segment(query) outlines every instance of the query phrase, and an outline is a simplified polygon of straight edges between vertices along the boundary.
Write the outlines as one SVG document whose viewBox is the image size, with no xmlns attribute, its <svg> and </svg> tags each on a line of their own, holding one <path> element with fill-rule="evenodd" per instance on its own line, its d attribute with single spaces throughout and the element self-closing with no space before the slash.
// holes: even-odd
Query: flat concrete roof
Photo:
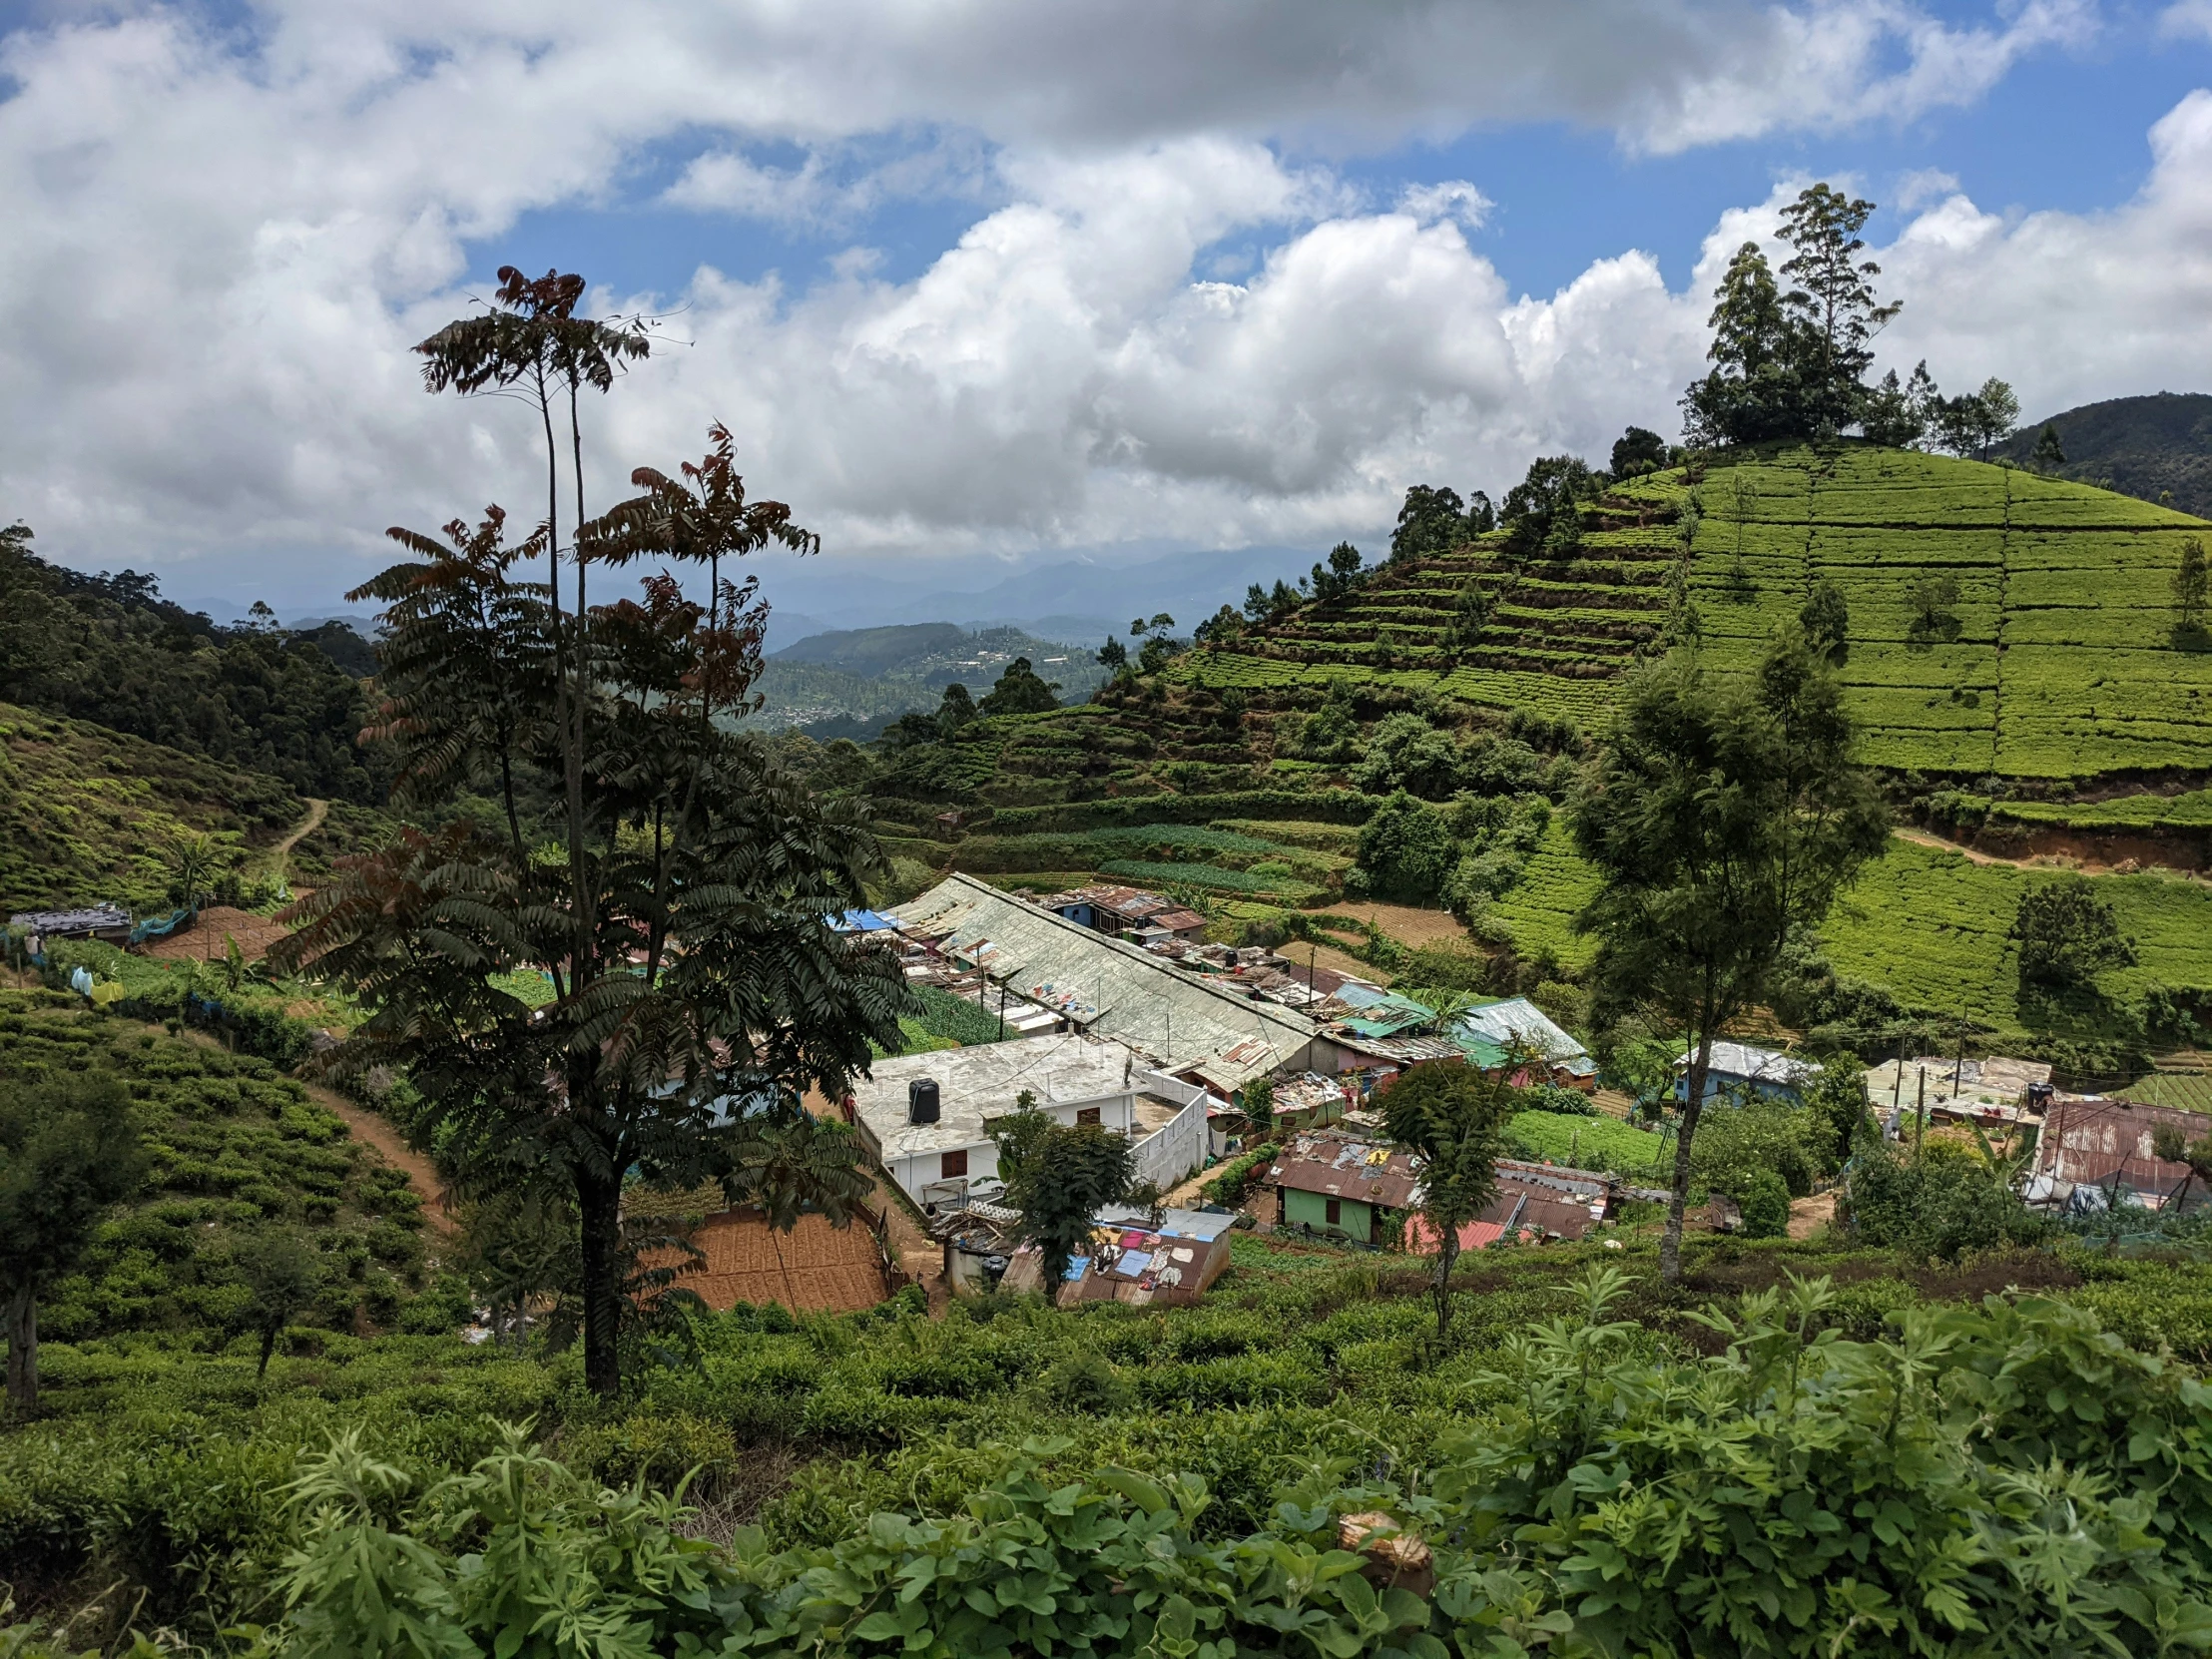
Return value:
<svg viewBox="0 0 2212 1659">
<path fill-rule="evenodd" d="M 859 1115 L 877 1141 L 886 1160 L 976 1144 L 988 1139 L 984 1121 L 1012 1113 L 1019 1093 L 1033 1092 L 1039 1107 L 1082 1104 L 1140 1090 L 1147 1065 L 1140 1055 L 1122 1044 L 1071 1034 L 1058 1034 L 891 1057 L 875 1061 L 869 1078 L 855 1080 L 852 1091 Z M 932 1078 L 939 1084 L 940 1116 L 935 1124 L 908 1123 L 908 1082 L 916 1078 Z"/>
</svg>

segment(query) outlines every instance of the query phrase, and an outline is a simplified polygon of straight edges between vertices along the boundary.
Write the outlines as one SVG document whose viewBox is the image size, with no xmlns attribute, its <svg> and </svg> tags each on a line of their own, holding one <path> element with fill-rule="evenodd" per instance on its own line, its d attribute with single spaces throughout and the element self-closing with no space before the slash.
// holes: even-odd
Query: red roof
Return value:
<svg viewBox="0 0 2212 1659">
<path fill-rule="evenodd" d="M 2039 1137 L 2033 1175 L 2058 1182 L 2111 1188 L 2116 1177 L 2123 1188 L 2164 1197 L 2179 1190 L 2190 1173 L 2187 1165 L 2158 1159 L 2152 1153 L 2153 1133 L 2160 1127 L 2178 1128 L 2190 1142 L 2212 1133 L 2212 1118 L 2188 1110 L 2109 1099 L 2059 1098 L 2049 1108 Z"/>
</svg>

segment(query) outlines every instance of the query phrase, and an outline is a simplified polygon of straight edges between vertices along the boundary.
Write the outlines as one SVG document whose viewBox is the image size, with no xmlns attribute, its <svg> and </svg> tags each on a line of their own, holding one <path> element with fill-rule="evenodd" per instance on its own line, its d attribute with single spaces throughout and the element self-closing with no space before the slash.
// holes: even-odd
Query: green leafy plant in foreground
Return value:
<svg viewBox="0 0 2212 1659">
<path fill-rule="evenodd" d="M 1027 1443 L 997 1477 L 932 1516 L 881 1512 L 839 1542 L 779 1551 L 742 1529 L 726 1559 L 680 1535 L 678 1500 L 596 1488 L 510 1431 L 487 1459 L 407 1503 L 403 1480 L 342 1435 L 292 1486 L 305 1537 L 284 1568 L 285 1621 L 259 1636 L 261 1653 L 872 1655 L 1157 1654 L 1179 1659 L 1623 1655 L 2049 1654 L 2196 1652 L 2212 1643 L 2212 1391 L 2161 1357 L 2131 1351 L 2084 1312 L 2036 1299 L 1905 1311 L 1893 1342 L 1847 1342 L 1832 1327 L 1837 1297 L 1827 1280 L 1798 1281 L 1692 1317 L 1725 1346 L 1711 1359 L 1651 1358 L 1635 1324 L 1608 1319 L 1633 1284 L 1613 1265 L 1598 1265 L 1571 1288 L 1580 1311 L 1513 1334 L 1493 1382 L 1508 1402 L 1403 1476 L 1387 1445 L 1357 1481 L 1350 1459 L 1323 1460 L 1277 1492 L 1264 1526 L 1237 1537 L 1207 1535 L 1208 1486 L 1192 1474 L 1153 1478 L 1111 1466 L 1053 1485 L 1040 1472 L 1062 1442 Z M 1337 1547 L 1353 1515 L 1435 1579 L 1426 1597 L 1392 1582 L 1387 1552 Z"/>
</svg>

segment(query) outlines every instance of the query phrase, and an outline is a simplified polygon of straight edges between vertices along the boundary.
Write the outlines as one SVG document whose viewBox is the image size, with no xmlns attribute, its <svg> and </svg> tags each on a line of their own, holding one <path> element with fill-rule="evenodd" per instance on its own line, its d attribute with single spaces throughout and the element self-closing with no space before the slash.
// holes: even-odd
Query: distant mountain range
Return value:
<svg viewBox="0 0 2212 1659">
<path fill-rule="evenodd" d="M 1051 641 L 1010 626 L 971 631 L 950 623 L 930 622 L 821 632 L 773 652 L 759 685 L 765 706 L 751 724 L 772 728 L 805 727 L 819 736 L 868 737 L 902 712 L 935 708 L 946 685 L 959 682 L 981 698 L 1015 657 L 1027 657 L 1040 677 L 1059 686 L 1063 701 L 1083 701 L 1105 676 L 1090 647 Z"/>
<path fill-rule="evenodd" d="M 969 629 L 1014 626 L 1036 638 L 1096 646 L 1112 634 L 1126 634 L 1131 620 L 1166 612 L 1186 631 L 1225 604 L 1240 605 L 1250 583 L 1294 579 L 1312 566 L 1315 551 L 1272 546 L 1214 551 L 1180 551 L 1123 563 L 1108 556 L 1063 559 L 1006 574 L 1003 560 L 974 558 L 910 565 L 830 557 L 780 565 L 763 560 L 761 570 L 777 642 L 796 637 L 786 612 L 796 612 L 823 628 L 849 631 L 941 618 Z M 1384 551 L 1380 544 L 1369 551 L 1371 563 Z"/>
<path fill-rule="evenodd" d="M 2020 465 L 2028 465 L 2045 424 L 2055 426 L 2066 460 L 2057 470 L 2058 476 L 2101 485 L 2151 502 L 2169 494 L 2171 506 L 2195 516 L 2212 518 L 2212 394 L 2163 392 L 2086 404 L 2025 424 L 1996 453 Z"/>
</svg>

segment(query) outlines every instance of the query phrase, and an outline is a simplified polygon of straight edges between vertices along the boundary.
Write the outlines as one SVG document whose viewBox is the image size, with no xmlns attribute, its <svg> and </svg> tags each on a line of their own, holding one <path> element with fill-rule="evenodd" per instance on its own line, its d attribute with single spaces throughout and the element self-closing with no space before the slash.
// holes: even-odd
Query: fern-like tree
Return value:
<svg viewBox="0 0 2212 1659">
<path fill-rule="evenodd" d="M 732 728 L 753 707 L 767 610 L 724 567 L 775 544 L 806 553 L 817 545 L 784 504 L 749 497 L 728 431 L 714 427 L 708 454 L 670 474 L 639 468 L 635 494 L 560 540 L 553 487 L 546 522 L 510 544 L 499 509 L 438 539 L 401 529 L 391 535 L 414 558 L 389 568 L 351 597 L 384 602 L 382 704 L 375 729 L 400 755 L 400 799 L 431 799 L 462 782 L 500 801 L 500 829 L 460 819 L 434 831 L 408 828 L 295 907 L 278 964 L 346 986 L 368 1015 L 324 1062 L 334 1070 L 404 1067 L 424 1099 L 413 1132 L 446 1148 L 466 1193 L 551 1185 L 574 1195 L 586 1383 L 603 1396 L 618 1392 L 626 1273 L 619 1212 L 626 1180 L 669 1187 L 738 1179 L 748 1148 L 773 1127 L 795 1122 L 810 1083 L 834 1093 L 870 1060 L 869 1040 L 893 1047 L 907 992 L 892 960 L 832 931 L 829 918 L 864 900 L 862 879 L 881 859 L 859 805 L 819 801 L 762 741 Z M 609 382 L 618 341 L 569 325 L 579 292 L 549 278 L 544 295 L 514 279 L 515 314 L 459 323 L 424 344 L 447 385 L 520 384 L 552 440 L 548 396 Z M 585 571 L 642 562 L 656 568 L 633 598 L 590 604 Z M 530 793 L 560 802 L 558 838 L 542 846 L 523 830 L 520 803 Z M 534 1011 L 497 981 L 523 967 L 549 973 L 556 999 Z M 549 555 L 548 581 L 519 579 L 517 557 Z M 562 557 L 575 572 L 575 604 L 559 596 Z M 689 567 L 702 593 L 693 599 L 672 572 Z"/>
<path fill-rule="evenodd" d="M 1519 1095 L 1508 1079 L 1534 1057 L 1518 1053 L 1491 1074 L 1466 1064 L 1430 1064 L 1411 1068 L 1381 1095 L 1383 1115 L 1389 1138 L 1421 1158 L 1419 1210 L 1436 1236 L 1437 1260 L 1431 1287 L 1439 1344 L 1447 1337 L 1451 1310 L 1449 1282 L 1460 1248 L 1459 1232 L 1479 1217 L 1496 1196 L 1496 1163 L 1504 1150 L 1503 1131 Z"/>
<path fill-rule="evenodd" d="M 121 1081 L 105 1073 L 48 1076 L 0 1076 L 0 1317 L 5 1321 L 7 1395 L 18 1412 L 31 1413 L 38 1407 L 38 1300 L 49 1286 L 75 1269 L 105 1216 L 139 1187 L 146 1158 L 130 1115 L 130 1098 Z"/>
<path fill-rule="evenodd" d="M 1598 870 L 1600 887 L 1575 923 L 1597 941 L 1591 976 L 1601 1021 L 1636 1011 L 1649 1029 L 1685 1031 L 1689 1041 L 1687 1078 L 1661 1262 L 1663 1277 L 1677 1281 L 1694 1139 L 1704 1105 L 1713 1043 L 1728 1024 L 1758 1004 L 1792 930 L 1818 928 L 1838 894 L 1888 843 L 1888 815 L 1873 781 L 1852 762 L 1854 731 L 1834 672 L 1794 626 L 1776 637 L 1754 675 L 1745 680 L 1708 675 L 1695 652 L 1682 651 L 1633 672 L 1614 723 L 1568 814 L 1577 848 Z"/>
</svg>

